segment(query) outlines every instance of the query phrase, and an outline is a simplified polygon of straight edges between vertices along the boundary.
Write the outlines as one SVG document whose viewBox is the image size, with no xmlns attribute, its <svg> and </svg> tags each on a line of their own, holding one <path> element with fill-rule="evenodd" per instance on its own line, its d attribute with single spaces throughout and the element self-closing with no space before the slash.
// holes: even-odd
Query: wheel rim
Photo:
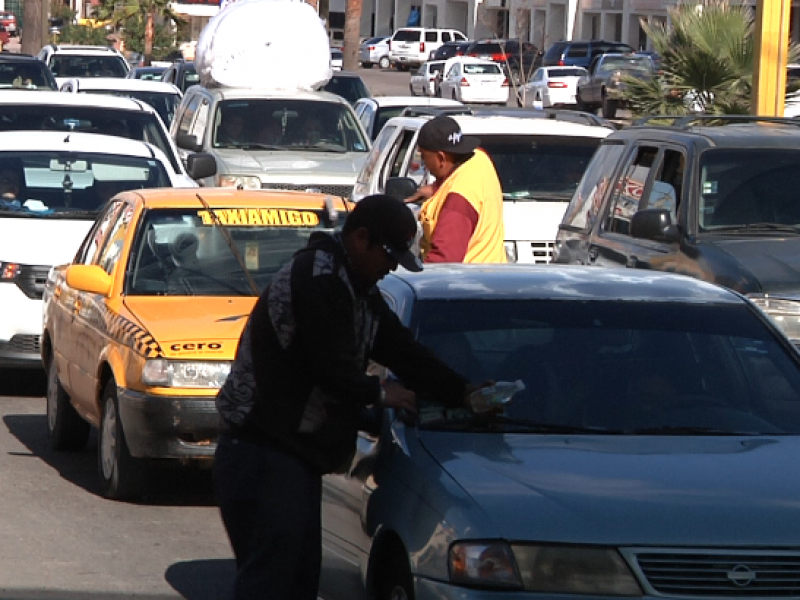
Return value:
<svg viewBox="0 0 800 600">
<path fill-rule="evenodd" d="M 382 58 L 380 61 L 379 66 L 384 69 L 388 68 L 389 66 L 389 60 L 385 58 Z"/>
<path fill-rule="evenodd" d="M 48 427 L 51 432 L 55 429 L 58 408 L 57 387 L 58 386 L 57 371 L 55 365 L 52 361 L 48 373 L 48 381 L 46 398 L 47 406 L 47 413 Z"/>
<path fill-rule="evenodd" d="M 100 459 L 103 476 L 105 480 L 111 480 L 115 470 L 117 438 L 117 421 L 116 408 L 113 399 L 108 398 L 103 413 L 102 432 L 100 443 Z"/>
</svg>

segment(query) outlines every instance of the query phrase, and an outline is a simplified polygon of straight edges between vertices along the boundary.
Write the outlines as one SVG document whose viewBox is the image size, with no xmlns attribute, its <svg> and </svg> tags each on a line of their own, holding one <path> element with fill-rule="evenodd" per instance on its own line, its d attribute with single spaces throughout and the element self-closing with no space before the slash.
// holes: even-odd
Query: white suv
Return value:
<svg viewBox="0 0 800 600">
<path fill-rule="evenodd" d="M 41 49 L 37 55 L 52 71 L 59 87 L 69 78 L 78 77 L 114 77 L 125 78 L 130 70 L 130 66 L 121 52 L 113 48 L 104 46 L 47 44 Z"/>
<path fill-rule="evenodd" d="M 395 31 L 389 42 L 389 58 L 391 65 L 399 70 L 406 70 L 412 67 L 417 67 L 427 61 L 430 55 L 446 42 L 467 40 L 466 36 L 459 31 L 452 29 L 442 29 L 411 27 L 405 27 Z"/>
<path fill-rule="evenodd" d="M 510 109 L 485 109 L 463 114 L 448 109 L 464 133 L 480 137 L 482 147 L 494 162 L 503 189 L 506 254 L 510 262 L 531 263 L 547 263 L 551 261 L 556 234 L 564 213 L 590 159 L 602 140 L 613 131 L 613 126 L 592 115 L 577 112 Z M 368 195 L 386 192 L 386 182 L 391 178 L 409 178 L 417 185 L 432 182 L 417 146 L 418 131 L 432 114 L 414 116 L 402 116 L 389 119 L 374 142 L 372 150 L 357 180 L 351 199 L 357 201 Z M 418 113 L 435 112 L 418 109 Z"/>
</svg>

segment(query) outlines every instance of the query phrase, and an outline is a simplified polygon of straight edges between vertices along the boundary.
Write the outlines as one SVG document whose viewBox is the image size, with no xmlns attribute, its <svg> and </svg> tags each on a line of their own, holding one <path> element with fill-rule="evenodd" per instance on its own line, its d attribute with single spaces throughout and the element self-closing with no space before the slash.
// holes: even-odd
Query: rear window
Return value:
<svg viewBox="0 0 800 600">
<path fill-rule="evenodd" d="M 55 81 L 44 64 L 37 61 L 38 64 L 20 63 L 0 63 L 0 88 L 31 89 L 37 89 L 56 90 L 58 89 Z"/>
<path fill-rule="evenodd" d="M 547 58 L 557 58 L 561 56 L 567 44 L 562 43 L 558 43 L 553 45 L 546 51 L 545 56 Z"/>
<path fill-rule="evenodd" d="M 352 104 L 361 98 L 372 96 L 363 81 L 360 77 L 348 77 L 344 76 L 340 77 L 334 76 L 321 88 L 325 91 L 336 94 L 344 98 Z"/>
<path fill-rule="evenodd" d="M 502 73 L 499 66 L 495 64 L 468 64 L 464 64 L 464 74 L 469 75 L 475 75 L 486 74 L 493 75 Z"/>
<path fill-rule="evenodd" d="M 420 41 L 420 31 L 416 30 L 399 30 L 394 34 L 393 41 L 400 42 L 416 42 Z"/>
<path fill-rule="evenodd" d="M 469 51 L 470 54 L 492 54 L 504 52 L 499 43 L 482 43 L 480 44 L 475 44 Z"/>
<path fill-rule="evenodd" d="M 571 44 L 566 54 L 567 58 L 580 58 L 588 56 L 588 44 Z"/>
<path fill-rule="evenodd" d="M 586 70 L 582 68 L 565 68 L 563 69 L 552 69 L 548 71 L 548 75 L 550 78 L 554 78 L 576 76 L 581 76 L 587 74 Z"/>
<path fill-rule="evenodd" d="M 49 66 L 56 77 L 126 77 L 128 70 L 125 60 L 118 56 L 89 56 L 61 55 L 55 54 L 51 58 Z"/>
</svg>

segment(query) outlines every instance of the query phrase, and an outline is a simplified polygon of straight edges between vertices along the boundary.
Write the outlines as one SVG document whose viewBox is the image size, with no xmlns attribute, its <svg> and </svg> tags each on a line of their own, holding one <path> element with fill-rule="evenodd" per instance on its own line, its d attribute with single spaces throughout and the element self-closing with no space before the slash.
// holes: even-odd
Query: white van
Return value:
<svg viewBox="0 0 800 600">
<path fill-rule="evenodd" d="M 451 114 L 466 134 L 479 136 L 482 147 L 493 160 L 501 182 L 504 202 L 505 248 L 509 262 L 532 263 L 547 263 L 551 261 L 557 231 L 568 204 L 590 159 L 602 140 L 613 131 L 613 127 L 593 116 L 575 112 L 510 109 L 475 110 L 472 114 Z M 352 197 L 355 202 L 368 195 L 386 192 L 386 181 L 392 178 L 410 178 L 418 185 L 431 182 L 417 146 L 417 136 L 421 127 L 431 116 L 400 116 L 388 120 L 377 137 L 356 182 Z"/>
<path fill-rule="evenodd" d="M 389 41 L 389 58 L 391 66 L 399 70 L 407 70 L 412 67 L 416 68 L 428 60 L 429 56 L 445 42 L 458 41 L 467 41 L 467 37 L 459 31 L 452 29 L 442 29 L 415 27 L 405 27 L 395 31 Z"/>
</svg>

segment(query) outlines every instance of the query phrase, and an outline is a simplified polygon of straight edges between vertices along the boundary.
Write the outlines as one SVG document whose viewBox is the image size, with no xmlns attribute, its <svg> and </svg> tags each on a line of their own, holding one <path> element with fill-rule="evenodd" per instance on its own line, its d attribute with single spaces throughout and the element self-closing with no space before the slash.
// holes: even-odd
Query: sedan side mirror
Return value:
<svg viewBox="0 0 800 600">
<path fill-rule="evenodd" d="M 215 158 L 211 154 L 205 153 L 195 153 L 186 156 L 186 166 L 189 176 L 194 180 L 202 179 L 213 176 L 217 173 L 217 166 Z"/>
<path fill-rule="evenodd" d="M 417 191 L 418 187 L 416 181 L 408 177 L 392 177 L 386 181 L 384 194 L 388 195 L 402 201 L 411 196 Z"/>
<path fill-rule="evenodd" d="M 645 209 L 634 214 L 630 222 L 630 233 L 633 238 L 647 239 L 655 241 L 671 243 L 677 242 L 680 238 L 680 231 L 677 225 L 673 224 L 669 211 L 664 209 Z"/>
<path fill-rule="evenodd" d="M 183 133 L 179 133 L 176 138 L 175 142 L 178 147 L 182 149 L 187 150 L 194 152 L 199 152 L 202 148 L 198 141 L 196 136 Z"/>
</svg>

